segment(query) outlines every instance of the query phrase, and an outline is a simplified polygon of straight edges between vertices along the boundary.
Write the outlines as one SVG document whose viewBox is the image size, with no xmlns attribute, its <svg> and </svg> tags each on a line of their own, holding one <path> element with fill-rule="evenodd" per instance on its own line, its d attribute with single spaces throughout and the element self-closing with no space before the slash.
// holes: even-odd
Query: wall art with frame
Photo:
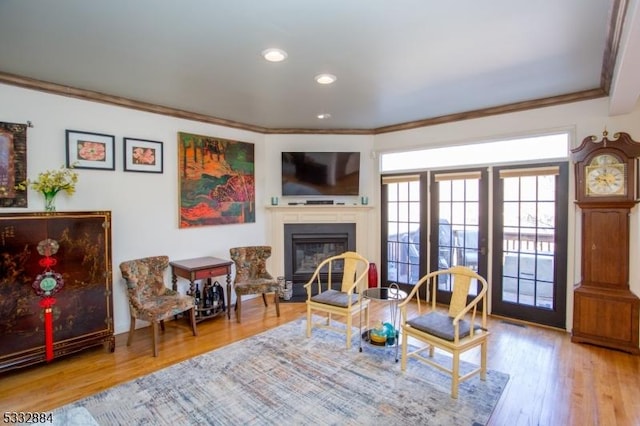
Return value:
<svg viewBox="0 0 640 426">
<path fill-rule="evenodd" d="M 131 138 L 123 138 L 124 146 L 124 155 L 123 170 L 133 172 L 163 173 L 163 144 L 162 142 Z"/>
<path fill-rule="evenodd" d="M 73 130 L 66 130 L 66 143 L 67 167 L 72 167 L 80 169 L 92 169 L 115 170 L 115 158 L 114 154 L 115 144 L 115 137 L 111 135 Z"/>
<path fill-rule="evenodd" d="M 255 223 L 254 144 L 215 137 L 178 132 L 178 165 L 180 197 L 179 202 L 179 228 L 185 228 L 212 225 Z"/>
<path fill-rule="evenodd" d="M 27 124 L 0 122 L 0 207 L 28 207 L 27 190 L 18 190 L 14 187 L 27 179 Z"/>
</svg>

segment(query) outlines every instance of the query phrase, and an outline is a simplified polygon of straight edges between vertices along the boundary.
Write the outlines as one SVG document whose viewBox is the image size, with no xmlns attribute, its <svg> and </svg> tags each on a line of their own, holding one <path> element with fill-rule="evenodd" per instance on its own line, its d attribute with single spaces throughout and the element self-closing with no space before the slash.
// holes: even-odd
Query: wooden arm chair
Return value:
<svg viewBox="0 0 640 426">
<path fill-rule="evenodd" d="M 367 286 L 368 260 L 354 252 L 345 252 L 345 253 L 327 258 L 319 264 L 311 278 L 304 286 L 307 291 L 307 328 L 306 333 L 307 337 L 311 337 L 311 331 L 313 327 L 330 329 L 346 333 L 346 346 L 348 350 L 351 346 L 352 318 L 354 314 L 364 311 L 367 326 L 369 322 L 369 299 L 362 299 L 362 292 Z M 332 326 L 332 314 L 346 317 L 346 330 Z M 312 323 L 312 311 L 318 311 L 326 313 L 326 319 L 321 322 Z M 332 279 L 333 273 L 343 271 L 341 283 Z M 314 288 L 316 296 L 312 296 Z"/>
<path fill-rule="evenodd" d="M 236 272 L 233 285 L 236 293 L 236 319 L 239 324 L 241 321 L 241 299 L 243 295 L 257 294 L 261 294 L 265 307 L 267 306 L 266 293 L 274 293 L 274 300 L 277 316 L 280 317 L 278 288 L 278 283 L 266 269 L 266 261 L 271 255 L 271 246 L 247 246 L 245 247 L 236 247 L 230 249 L 230 257 L 235 262 Z"/>
<path fill-rule="evenodd" d="M 459 383 L 479 373 L 481 380 L 486 380 L 487 362 L 487 339 L 489 335 L 487 328 L 487 281 L 468 267 L 455 266 L 448 269 L 433 272 L 422 277 L 416 284 L 406 300 L 399 304 L 401 318 L 402 344 L 401 370 L 406 371 L 407 358 L 413 357 L 452 375 L 451 392 L 452 398 L 457 398 Z M 460 354 L 480 345 L 481 360 L 480 366 L 461 376 L 459 365 L 460 361 Z M 447 313 L 436 310 L 436 298 L 438 281 L 449 283 L 452 287 L 451 301 Z M 420 296 L 417 297 L 418 305 L 418 314 L 410 319 L 407 306 L 422 286 L 426 287 L 426 298 L 431 297 L 431 311 L 422 315 Z M 452 359 L 450 366 L 440 364 L 433 359 L 435 348 L 451 353 Z M 416 339 L 423 345 L 415 351 L 408 352 L 408 337 Z M 476 296 L 467 303 L 470 287 L 477 282 Z M 423 351 L 429 349 L 429 357 L 424 356 Z"/>
<path fill-rule="evenodd" d="M 139 319 L 150 322 L 152 326 L 152 335 L 153 355 L 158 357 L 158 323 L 165 331 L 164 320 L 175 316 L 180 313 L 189 311 L 191 327 L 194 336 L 197 335 L 194 297 L 181 295 L 177 292 L 166 287 L 164 281 L 164 273 L 169 264 L 169 256 L 156 256 L 121 262 L 120 267 L 121 273 L 126 282 L 128 295 L 131 319 L 130 328 L 127 343 L 127 347 L 131 344 L 135 328 L 135 320 Z"/>
</svg>

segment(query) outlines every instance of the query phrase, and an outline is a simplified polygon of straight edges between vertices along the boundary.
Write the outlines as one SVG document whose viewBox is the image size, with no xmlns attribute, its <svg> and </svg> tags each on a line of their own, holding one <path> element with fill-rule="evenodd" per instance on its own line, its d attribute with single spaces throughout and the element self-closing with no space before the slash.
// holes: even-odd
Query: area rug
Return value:
<svg viewBox="0 0 640 426">
<path fill-rule="evenodd" d="M 439 371 L 415 360 L 409 360 L 406 372 L 401 372 L 399 362 L 395 363 L 395 349 L 363 345 L 363 351 L 359 352 L 359 337 L 356 332 L 351 349 L 346 350 L 345 335 L 331 330 L 314 329 L 311 339 L 305 337 L 306 320 L 300 319 L 115 387 L 55 410 L 53 417 L 58 424 L 73 423 L 73 414 L 88 414 L 100 425 L 382 425 L 471 425 L 486 424 L 508 380 L 508 375 L 490 369 L 485 382 L 476 377 L 460 384 L 458 400 L 450 397 L 450 379 Z M 465 363 L 462 369 L 472 367 Z"/>
</svg>

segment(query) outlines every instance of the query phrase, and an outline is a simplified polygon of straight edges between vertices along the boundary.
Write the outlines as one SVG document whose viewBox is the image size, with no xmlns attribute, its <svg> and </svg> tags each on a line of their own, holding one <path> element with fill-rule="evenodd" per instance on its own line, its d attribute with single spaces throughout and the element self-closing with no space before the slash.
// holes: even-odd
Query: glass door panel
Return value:
<svg viewBox="0 0 640 426">
<path fill-rule="evenodd" d="M 566 230 L 566 219 L 567 193 L 566 189 L 567 163 L 561 165 L 521 168 L 502 168 L 494 176 L 495 211 L 494 218 L 494 241 L 502 241 L 501 245 L 495 244 L 492 313 L 549 325 L 565 327 L 566 281 L 566 231 L 559 234 L 558 229 Z"/>
<path fill-rule="evenodd" d="M 431 229 L 438 231 L 431 234 L 431 270 L 441 270 L 457 265 L 466 266 L 481 274 L 486 272 L 486 235 L 487 231 L 486 194 L 486 170 L 466 170 L 449 173 L 445 172 L 433 173 L 431 181 Z M 448 301 L 450 297 L 451 287 L 445 276 L 438 283 L 438 300 Z M 477 286 L 472 284 L 468 295 L 473 296 L 477 294 Z"/>
<path fill-rule="evenodd" d="M 413 175 L 404 177 L 396 176 L 391 182 L 384 183 L 382 193 L 383 205 L 387 207 L 383 213 L 383 237 L 386 242 L 386 249 L 383 253 L 384 267 L 382 273 L 382 284 L 386 285 L 392 282 L 409 288 L 419 280 L 421 272 L 421 233 L 420 229 L 421 213 L 421 186 L 419 178 Z"/>
</svg>

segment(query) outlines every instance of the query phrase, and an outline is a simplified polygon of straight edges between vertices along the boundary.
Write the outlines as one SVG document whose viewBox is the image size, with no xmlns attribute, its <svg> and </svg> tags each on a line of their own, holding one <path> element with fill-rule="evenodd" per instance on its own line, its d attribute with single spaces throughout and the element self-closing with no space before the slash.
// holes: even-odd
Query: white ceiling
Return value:
<svg viewBox="0 0 640 426">
<path fill-rule="evenodd" d="M 527 106 L 606 95 L 611 81 L 611 114 L 629 113 L 636 105 L 640 91 L 640 35 L 639 0 L 597 0 L 467 0 L 447 1 L 425 0 L 312 0 L 120 0 L 98 1 L 72 0 L 0 0 L 0 82 L 46 89 L 63 94 L 66 87 L 141 103 L 157 105 L 265 130 L 322 129 L 380 130 L 392 125 L 429 124 L 431 119 L 521 103 Z M 259 53 L 270 46 L 288 51 L 287 61 L 268 64 Z M 331 86 L 319 86 L 312 77 L 324 71 L 337 75 L 338 80 Z M 627 9 L 624 22 L 615 23 L 612 13 L 617 5 Z M 609 57 L 614 57 L 616 66 L 612 78 L 606 78 Z M 317 120 L 318 113 L 331 113 L 330 120 Z M 610 35 L 610 28 L 622 29 L 621 33 Z"/>
</svg>

